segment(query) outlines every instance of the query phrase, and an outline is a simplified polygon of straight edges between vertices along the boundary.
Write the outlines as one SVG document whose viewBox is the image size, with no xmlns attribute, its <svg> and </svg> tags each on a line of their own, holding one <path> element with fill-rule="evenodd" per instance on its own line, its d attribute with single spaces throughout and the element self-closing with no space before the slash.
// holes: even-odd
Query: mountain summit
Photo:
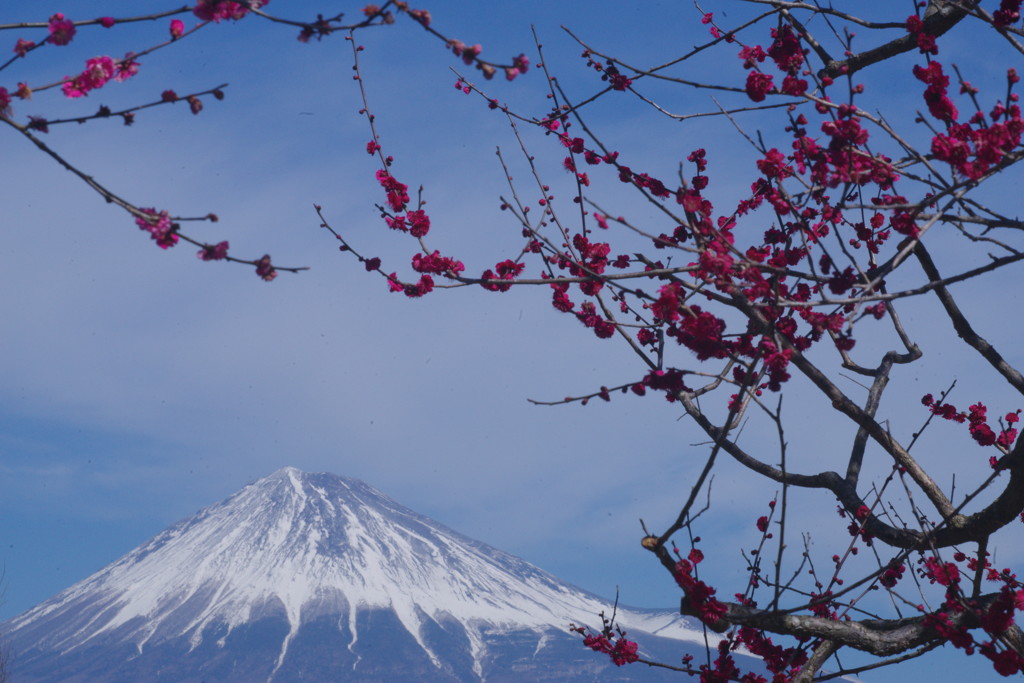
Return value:
<svg viewBox="0 0 1024 683">
<path fill-rule="evenodd" d="M 611 603 L 570 585 L 516 557 L 466 537 L 404 507 L 359 480 L 324 473 L 308 474 L 288 466 L 178 523 L 95 574 L 3 625 L 3 637 L 13 652 L 12 673 L 15 681 L 275 681 L 452 681 L 657 680 L 661 674 L 639 664 L 615 670 L 606 657 L 586 651 L 566 627 L 571 621 L 599 624 L 598 612 L 611 612 Z M 618 608 L 618 621 L 645 647 L 653 646 L 676 661 L 686 651 L 704 650 L 700 629 L 676 613 Z"/>
</svg>

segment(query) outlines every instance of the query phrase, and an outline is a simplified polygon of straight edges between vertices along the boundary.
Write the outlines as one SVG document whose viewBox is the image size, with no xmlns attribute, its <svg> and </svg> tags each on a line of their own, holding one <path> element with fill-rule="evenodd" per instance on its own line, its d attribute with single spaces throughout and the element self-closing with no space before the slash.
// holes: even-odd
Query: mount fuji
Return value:
<svg viewBox="0 0 1024 683">
<path fill-rule="evenodd" d="M 590 652 L 567 628 L 570 622 L 600 627 L 599 612 L 612 613 L 610 602 L 564 582 L 518 558 L 457 533 L 402 506 L 361 481 L 325 473 L 311 474 L 287 467 L 249 485 L 232 496 L 176 524 L 102 570 L 0 626 L 0 640 L 11 653 L 10 679 L 16 683 L 162 681 L 185 682 L 396 681 L 635 681 L 678 680 L 678 674 L 636 664 L 616 669 L 606 656 Z M 617 620 L 641 646 L 641 655 L 672 663 L 689 652 L 702 662 L 705 642 L 700 625 L 673 612 L 618 607 Z"/>
</svg>

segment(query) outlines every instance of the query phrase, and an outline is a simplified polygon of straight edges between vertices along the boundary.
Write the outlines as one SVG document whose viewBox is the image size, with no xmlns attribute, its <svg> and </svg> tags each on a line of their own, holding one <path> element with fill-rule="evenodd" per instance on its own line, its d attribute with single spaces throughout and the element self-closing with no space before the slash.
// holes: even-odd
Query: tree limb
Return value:
<svg viewBox="0 0 1024 683">
<path fill-rule="evenodd" d="M 854 55 L 846 59 L 831 61 L 818 73 L 819 77 L 828 77 L 833 78 L 843 75 L 849 76 L 864 68 L 917 48 L 916 36 L 908 34 L 877 47 Z M 931 0 L 923 21 L 925 32 L 934 36 L 940 36 L 948 31 L 968 15 L 968 10 L 978 4 L 981 0 L 967 0 L 962 3 L 946 0 Z"/>
</svg>

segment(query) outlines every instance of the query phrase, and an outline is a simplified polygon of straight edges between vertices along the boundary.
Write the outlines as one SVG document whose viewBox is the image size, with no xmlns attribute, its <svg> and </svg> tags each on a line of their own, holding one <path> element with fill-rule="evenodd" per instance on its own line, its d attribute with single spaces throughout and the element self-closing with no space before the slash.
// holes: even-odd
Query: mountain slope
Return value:
<svg viewBox="0 0 1024 683">
<path fill-rule="evenodd" d="M 636 666 L 614 669 L 605 657 L 587 652 L 567 630 L 569 622 L 598 622 L 597 613 L 611 610 L 608 602 L 565 583 L 518 558 L 461 535 L 402 506 L 358 480 L 285 468 L 176 524 L 107 567 L 4 625 L 14 655 L 14 681 L 166 681 L 488 680 L 654 680 L 655 671 Z M 680 615 L 619 608 L 618 621 L 645 646 L 676 662 L 685 651 L 703 651 L 703 633 Z"/>
</svg>

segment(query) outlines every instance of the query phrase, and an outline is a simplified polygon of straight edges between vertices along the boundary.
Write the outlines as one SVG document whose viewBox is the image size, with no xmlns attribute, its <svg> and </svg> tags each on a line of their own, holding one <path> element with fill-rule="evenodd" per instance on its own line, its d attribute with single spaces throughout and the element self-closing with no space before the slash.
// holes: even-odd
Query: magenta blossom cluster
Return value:
<svg viewBox="0 0 1024 683">
<path fill-rule="evenodd" d="M 177 226 L 173 224 L 167 211 L 156 212 L 155 208 L 142 208 L 141 211 L 146 215 L 136 217 L 135 222 L 140 229 L 150 233 L 152 239 L 156 241 L 157 245 L 163 249 L 167 249 L 174 246 L 180 240 L 176 232 Z"/>
<path fill-rule="evenodd" d="M 241 20 L 251 9 L 257 9 L 269 3 L 269 0 L 250 0 L 246 2 L 237 2 L 230 0 L 199 0 L 193 9 L 193 14 L 201 20 L 219 22 L 223 20 Z"/>
<path fill-rule="evenodd" d="M 928 407 L 931 413 L 943 419 L 958 423 L 966 423 L 972 438 L 981 446 L 997 446 L 1005 451 L 1012 447 L 1018 435 L 1018 430 L 1013 425 L 1019 422 L 1021 409 L 1004 415 L 1003 420 L 1004 426 L 998 434 L 989 426 L 987 416 L 987 407 L 979 402 L 970 406 L 967 412 L 960 412 L 954 405 L 935 400 L 931 393 L 922 397 L 922 404 Z"/>
<path fill-rule="evenodd" d="M 594 651 L 608 654 L 615 666 L 621 666 L 639 661 L 637 643 L 626 639 L 623 632 L 616 638 L 608 624 L 603 633 L 592 633 L 585 627 L 571 627 L 571 629 L 583 636 L 583 644 Z"/>
<path fill-rule="evenodd" d="M 115 60 L 108 56 L 102 56 L 89 59 L 86 63 L 86 67 L 81 74 L 73 78 L 68 77 L 61 87 L 65 95 L 70 98 L 76 98 L 86 96 L 91 91 L 102 87 L 111 80 L 122 82 L 135 75 L 138 71 L 139 65 L 130 54 L 121 60 Z"/>
<path fill-rule="evenodd" d="M 229 245 L 228 241 L 222 241 L 215 245 L 205 245 L 198 251 L 197 256 L 201 260 L 205 261 L 222 260 L 226 258 L 228 253 Z"/>
<path fill-rule="evenodd" d="M 771 75 L 761 72 L 756 65 L 763 62 L 770 56 L 779 70 L 785 74 L 780 92 L 796 96 L 805 94 L 808 86 L 807 81 L 798 77 L 804 64 L 805 51 L 802 47 L 799 39 L 787 24 L 782 27 L 770 30 L 773 41 L 766 52 L 760 45 L 744 46 L 738 55 L 743 61 L 743 68 L 752 69 L 748 74 L 745 87 L 748 97 L 755 102 L 764 101 L 767 95 L 775 90 L 775 85 Z"/>
<path fill-rule="evenodd" d="M 72 21 L 66 19 L 63 13 L 56 13 L 50 17 L 48 25 L 49 36 L 47 42 L 59 46 L 64 46 L 70 43 L 76 33 L 76 29 Z"/>
<path fill-rule="evenodd" d="M 674 574 L 677 583 L 684 591 L 690 607 L 695 610 L 702 621 L 710 626 L 717 624 L 727 611 L 727 607 L 715 598 L 716 589 L 711 587 L 695 577 L 697 565 L 704 560 L 704 555 L 699 549 L 693 548 L 686 559 L 680 558 L 675 565 Z"/>
</svg>

